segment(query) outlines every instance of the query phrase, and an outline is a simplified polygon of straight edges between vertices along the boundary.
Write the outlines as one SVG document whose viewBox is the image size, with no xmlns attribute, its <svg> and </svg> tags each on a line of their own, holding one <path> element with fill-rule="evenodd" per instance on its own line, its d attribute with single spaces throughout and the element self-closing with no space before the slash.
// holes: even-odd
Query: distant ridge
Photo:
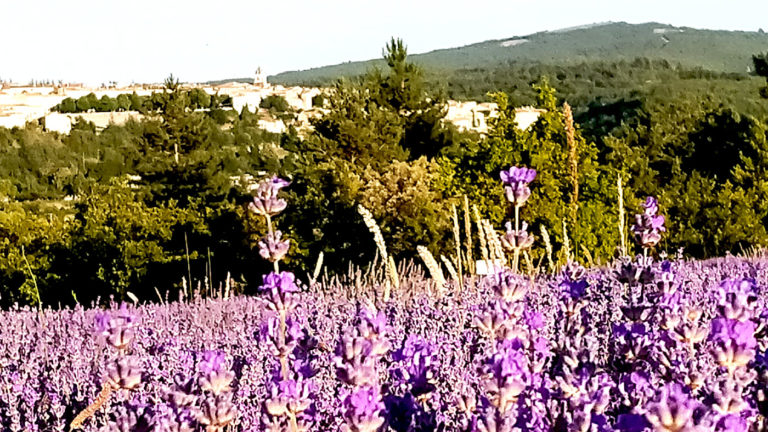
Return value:
<svg viewBox="0 0 768 432">
<path fill-rule="evenodd" d="M 625 22 L 608 22 L 587 25 L 481 42 L 460 47 L 435 50 L 427 53 L 412 55 L 411 59 L 427 68 L 447 71 L 470 68 L 488 68 L 510 63 L 540 63 L 566 65 L 592 61 L 610 61 L 631 60 L 642 57 L 654 60 L 665 60 L 686 68 L 700 68 L 716 72 L 747 73 L 751 64 L 751 54 L 768 51 L 768 34 L 761 32 L 711 30 L 680 27 L 653 22 L 641 24 L 629 24 Z M 384 66 L 379 59 L 326 66 L 300 71 L 287 71 L 269 77 L 270 82 L 289 85 L 312 84 L 331 81 L 340 77 L 360 75 L 373 65 Z"/>
</svg>

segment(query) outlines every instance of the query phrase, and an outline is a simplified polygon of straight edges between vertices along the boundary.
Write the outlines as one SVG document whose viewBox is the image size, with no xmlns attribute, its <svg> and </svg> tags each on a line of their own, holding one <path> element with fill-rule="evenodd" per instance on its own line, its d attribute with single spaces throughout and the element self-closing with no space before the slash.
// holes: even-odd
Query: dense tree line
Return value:
<svg viewBox="0 0 768 432">
<path fill-rule="evenodd" d="M 486 95 L 501 108 L 486 137 L 459 131 L 445 120 L 447 98 L 462 87 L 449 78 L 447 88 L 434 85 L 435 76 L 410 62 L 403 42 L 394 39 L 384 49 L 384 65 L 356 78 L 338 80 L 317 103 L 327 108 L 310 133 L 300 135 L 293 129 L 279 136 L 261 130 L 253 113 L 219 109 L 197 110 L 208 103 L 202 95 L 181 89 L 177 81 L 168 79 L 165 90 L 142 102 L 148 116 L 97 132 L 91 123 L 79 122 L 68 136 L 44 132 L 32 122 L 24 128 L 0 129 L 0 290 L 0 302 L 69 303 L 131 292 L 145 299 L 186 286 L 216 285 L 229 274 L 250 290 L 265 269 L 254 248 L 265 227 L 248 213 L 248 174 L 259 178 L 274 173 L 292 181 L 286 197 L 291 206 L 276 221 L 292 245 L 285 263 L 296 270 L 312 271 L 321 251 L 330 272 L 346 269 L 350 262 L 366 266 L 375 256 L 374 242 L 356 209 L 360 203 L 370 210 L 381 226 L 389 251 L 397 260 L 415 257 L 416 245 L 426 245 L 437 257 L 453 249 L 451 204 L 461 204 L 464 195 L 499 229 L 507 218 L 498 171 L 518 163 L 538 170 L 531 199 L 521 214 L 537 237 L 545 227 L 561 260 L 566 233 L 578 261 L 605 260 L 614 255 L 619 241 L 616 181 L 620 174 L 624 180 L 624 201 L 630 216 L 648 194 L 658 196 L 670 230 L 660 248 L 702 258 L 768 244 L 768 176 L 768 126 L 758 78 L 679 70 L 663 63 L 641 61 L 548 70 L 536 68 L 464 88 L 467 96 L 495 86 L 501 91 Z M 514 107 L 525 104 L 545 109 L 539 121 L 525 131 L 514 126 Z M 563 105 L 565 99 L 575 106 L 577 125 L 569 148 Z M 536 263 L 546 252 L 539 241 L 530 253 Z M 568 168 L 571 150 L 579 170 L 575 179 Z M 282 103 L 276 99 L 264 103 L 276 111 Z M 466 76 L 467 84 L 489 70 Z M 612 84 L 598 87 L 600 75 Z M 534 76 L 545 70 L 549 79 Z M 571 193 L 577 183 L 578 199 Z"/>
<path fill-rule="evenodd" d="M 159 112 L 165 105 L 164 99 L 168 97 L 164 92 L 160 91 L 147 95 L 139 95 L 135 92 L 129 94 L 125 93 L 120 94 L 113 98 L 107 95 L 98 98 L 93 92 L 75 99 L 67 97 L 51 109 L 54 111 L 65 113 L 103 112 L 124 111 L 136 111 L 142 113 Z M 232 107 L 232 100 L 228 95 L 210 94 L 199 88 L 195 88 L 184 91 L 189 101 L 189 107 L 193 109 L 218 109 Z"/>
</svg>

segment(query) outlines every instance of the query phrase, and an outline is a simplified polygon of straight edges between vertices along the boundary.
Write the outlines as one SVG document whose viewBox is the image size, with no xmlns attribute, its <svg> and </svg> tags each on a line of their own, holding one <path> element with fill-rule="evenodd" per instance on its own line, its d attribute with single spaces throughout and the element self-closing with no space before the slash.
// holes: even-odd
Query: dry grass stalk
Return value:
<svg viewBox="0 0 768 432">
<path fill-rule="evenodd" d="M 363 218 L 365 224 L 374 237 L 374 240 L 378 249 L 379 253 L 384 260 L 387 260 L 388 256 L 384 239 L 379 226 L 375 220 L 371 212 L 367 209 L 361 205 L 358 205 L 358 212 Z"/>
<path fill-rule="evenodd" d="M 456 250 L 457 273 L 458 275 L 457 280 L 459 291 L 463 290 L 464 285 L 463 282 L 463 269 L 461 259 L 461 244 L 459 222 L 457 209 L 455 204 L 452 204 L 452 209 L 453 231 L 454 239 Z"/>
<path fill-rule="evenodd" d="M 562 252 L 565 259 L 566 263 L 571 261 L 571 253 L 570 242 L 567 231 L 567 224 L 565 219 L 562 220 L 563 236 L 563 247 Z"/>
<path fill-rule="evenodd" d="M 396 264 L 393 257 L 389 255 L 388 267 L 389 277 L 393 286 L 395 290 L 398 290 L 400 286 L 400 280 Z M 384 300 L 388 301 L 390 297 L 390 293 L 385 291 L 385 296 Z"/>
<path fill-rule="evenodd" d="M 441 260 L 445 266 L 449 274 L 451 275 L 452 279 L 459 281 L 458 280 L 459 276 L 454 266 L 451 262 L 445 255 L 441 255 Z"/>
<path fill-rule="evenodd" d="M 463 214 L 464 218 L 465 242 L 467 271 L 471 274 L 475 274 L 476 270 L 473 254 L 472 229 L 469 213 L 469 202 L 468 197 L 464 194 L 463 201 Z"/>
<path fill-rule="evenodd" d="M 530 256 L 527 251 L 523 251 L 523 255 L 525 259 L 528 270 L 528 275 L 531 276 L 535 275 L 536 271 Z"/>
<path fill-rule="evenodd" d="M 318 256 L 311 280 L 311 283 L 314 284 L 319 276 L 321 272 L 323 266 L 323 262 L 324 256 L 323 252 L 321 251 Z"/>
<path fill-rule="evenodd" d="M 441 269 L 434 257 L 425 246 L 419 245 L 417 248 L 417 252 L 423 261 L 429 272 L 431 277 L 437 286 L 439 292 L 441 293 L 445 290 L 446 281 Z"/>
<path fill-rule="evenodd" d="M 228 271 L 225 281 L 223 297 L 225 300 L 229 298 L 231 292 L 232 286 L 231 274 Z"/>
<path fill-rule="evenodd" d="M 547 253 L 547 258 L 550 271 L 554 272 L 555 268 L 552 256 L 553 256 L 553 250 L 549 234 L 545 226 L 541 224 L 541 235 L 543 240 L 545 244 L 545 248 Z"/>
<path fill-rule="evenodd" d="M 563 104 L 563 113 L 565 125 L 565 129 L 568 148 L 568 159 L 570 171 L 570 178 L 572 186 L 572 191 L 570 199 L 570 217 L 573 229 L 577 226 L 578 200 L 579 191 L 578 172 L 578 153 L 577 144 L 575 138 L 575 129 L 572 110 L 570 106 L 567 102 Z"/>
<path fill-rule="evenodd" d="M 84 421 L 91 417 L 100 408 L 108 401 L 113 389 L 111 385 L 104 383 L 100 392 L 95 400 L 74 418 L 70 425 L 70 431 L 81 428 Z"/>
<path fill-rule="evenodd" d="M 161 305 L 165 304 L 164 303 L 164 300 L 162 296 L 157 287 L 154 287 L 155 291 L 159 299 Z"/>
<path fill-rule="evenodd" d="M 498 235 L 490 223 L 490 221 L 484 218 L 482 221 L 486 238 L 486 241 L 489 247 L 490 252 L 491 260 L 498 260 L 505 261 L 505 255 Z"/>
<path fill-rule="evenodd" d="M 484 261 L 488 262 L 490 258 L 487 244 L 486 239 L 484 232 L 482 220 L 480 217 L 479 211 L 476 205 L 472 205 L 475 220 L 477 227 L 478 235 L 480 242 L 481 250 L 481 254 Z"/>
<path fill-rule="evenodd" d="M 625 211 L 624 206 L 623 187 L 623 183 L 621 174 L 619 173 L 617 180 L 618 202 L 618 226 L 620 239 L 621 255 L 626 257 L 627 253 L 626 251 L 625 232 Z"/>
<path fill-rule="evenodd" d="M 588 249 L 587 247 L 582 244 L 581 247 L 583 253 L 584 253 L 587 260 L 588 264 L 590 267 L 594 267 L 594 261 L 592 255 Z"/>
<path fill-rule="evenodd" d="M 358 205 L 358 211 L 363 218 L 365 224 L 374 237 L 375 242 L 379 253 L 385 266 L 387 267 L 387 274 L 390 275 L 392 271 L 390 268 L 390 262 L 383 236 L 380 228 L 373 216 L 371 212 L 362 205 Z M 386 279 L 384 296 L 387 301 L 389 299 L 391 287 L 390 279 L 389 275 Z"/>
</svg>

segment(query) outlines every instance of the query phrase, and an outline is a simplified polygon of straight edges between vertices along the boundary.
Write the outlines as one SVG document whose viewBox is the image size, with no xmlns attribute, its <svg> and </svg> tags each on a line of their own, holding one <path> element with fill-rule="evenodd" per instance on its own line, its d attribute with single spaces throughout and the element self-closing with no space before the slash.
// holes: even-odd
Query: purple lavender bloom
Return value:
<svg viewBox="0 0 768 432">
<path fill-rule="evenodd" d="M 656 214 L 658 210 L 658 204 L 655 198 L 649 196 L 643 206 L 645 210 L 642 214 L 635 215 L 635 223 L 631 228 L 636 240 L 642 247 L 647 248 L 655 246 L 660 241 L 661 237 L 660 233 L 665 231 L 664 224 L 665 220 L 664 216 Z"/>
<path fill-rule="evenodd" d="M 696 400 L 690 397 L 684 386 L 677 383 L 671 383 L 664 386 L 658 394 L 656 398 L 646 406 L 645 418 L 651 425 L 654 431 L 663 432 L 693 432 L 699 430 L 695 411 L 701 407 L 701 404 Z"/>
<path fill-rule="evenodd" d="M 105 340 L 107 344 L 120 351 L 125 351 L 128 349 L 135 337 L 135 328 L 138 323 L 138 319 L 135 314 L 131 313 L 128 309 L 124 302 L 116 314 L 102 313 L 97 313 L 94 318 L 95 328 L 97 334 Z"/>
<path fill-rule="evenodd" d="M 278 273 L 272 272 L 263 276 L 263 284 L 259 290 L 266 295 L 270 308 L 279 312 L 284 312 L 291 309 L 295 306 L 296 302 L 294 294 L 300 291 L 295 281 L 295 274 L 286 271 Z"/>
<path fill-rule="evenodd" d="M 382 413 L 385 408 L 381 395 L 375 387 L 365 386 L 353 391 L 344 398 L 344 418 L 349 431 L 354 432 L 375 432 L 382 426 L 385 420 Z"/>
<path fill-rule="evenodd" d="M 722 417 L 717 423 L 715 430 L 718 432 L 746 432 L 750 429 L 746 419 L 738 415 L 730 414 Z"/>
<path fill-rule="evenodd" d="M 626 360 L 630 362 L 646 359 L 649 355 L 654 345 L 654 336 L 646 327 L 643 323 L 636 322 L 629 325 L 625 324 L 613 325 L 613 333 L 618 345 L 618 352 L 623 355 Z"/>
<path fill-rule="evenodd" d="M 404 367 L 397 368 L 394 373 L 396 380 L 407 384 L 410 388 L 410 392 L 414 397 L 418 397 L 429 394 L 435 390 L 436 378 L 436 370 L 438 367 L 438 359 L 436 354 L 432 345 L 418 337 L 413 335 L 409 335 L 402 349 L 393 353 L 393 360 L 399 362 L 405 362 Z"/>
<path fill-rule="evenodd" d="M 117 407 L 112 419 L 100 430 L 103 432 L 150 432 L 155 430 L 158 425 L 156 414 L 151 406 L 140 404 L 130 404 Z"/>
<path fill-rule="evenodd" d="M 224 353 L 215 351 L 205 351 L 203 358 L 198 367 L 201 375 L 199 379 L 199 383 L 201 390 L 210 392 L 214 395 L 218 395 L 229 392 L 231 390 L 230 386 L 235 376 L 233 372 L 227 369 L 226 365 L 226 361 Z"/>
<path fill-rule="evenodd" d="M 523 326 L 519 325 L 519 321 L 523 316 L 525 309 L 525 304 L 522 302 L 508 302 L 501 299 L 488 303 L 475 318 L 474 323 L 477 327 L 493 339 L 498 340 L 526 339 L 526 330 Z"/>
<path fill-rule="evenodd" d="M 566 298 L 573 300 L 579 299 L 585 295 L 589 284 L 585 277 L 586 270 L 578 264 L 570 263 L 563 268 L 559 285 L 559 286 Z"/>
<path fill-rule="evenodd" d="M 262 321 L 259 332 L 259 340 L 269 344 L 269 351 L 274 357 L 291 356 L 305 335 L 301 325 L 301 321 L 293 316 L 287 316 L 286 321 L 285 334 L 282 340 L 280 334 L 280 319 L 276 314 L 271 313 Z"/>
<path fill-rule="evenodd" d="M 497 346 L 496 352 L 487 360 L 483 370 L 486 375 L 483 381 L 484 388 L 488 395 L 490 404 L 503 414 L 508 412 L 516 403 L 518 398 L 530 383 L 531 377 L 527 359 L 519 341 L 502 341 Z"/>
<path fill-rule="evenodd" d="M 622 432 L 645 432 L 650 425 L 643 415 L 639 414 L 629 414 L 621 414 L 617 417 L 617 421 L 615 425 L 615 429 Z"/>
<path fill-rule="evenodd" d="M 508 269 L 505 269 L 498 272 L 490 274 L 483 279 L 483 284 L 491 289 L 497 297 L 502 299 L 507 302 L 515 302 L 523 300 L 528 290 L 528 286 L 527 282 Z"/>
<path fill-rule="evenodd" d="M 525 167 L 512 167 L 507 170 L 501 170 L 500 177 L 505 186 L 505 195 L 508 201 L 519 207 L 523 205 L 530 196 L 531 192 L 528 186 L 536 177 L 536 171 Z"/>
<path fill-rule="evenodd" d="M 303 423 L 311 422 L 315 415 L 313 395 L 316 390 L 313 382 L 300 377 L 296 380 L 281 380 L 272 384 L 270 390 L 268 398 L 264 401 L 264 408 L 267 414 L 275 420 L 279 418 L 293 418 L 302 420 Z"/>
<path fill-rule="evenodd" d="M 522 222 L 519 230 L 514 229 L 511 222 L 507 221 L 505 225 L 506 229 L 505 233 L 501 238 L 501 243 L 505 250 L 512 252 L 516 250 L 520 251 L 528 249 L 531 247 L 534 241 L 535 237 L 527 232 L 527 228 L 528 226 L 526 222 Z"/>
<path fill-rule="evenodd" d="M 259 183 L 252 203 L 249 204 L 249 209 L 255 213 L 264 216 L 275 216 L 284 210 L 287 206 L 287 202 L 283 199 L 277 197 L 280 190 L 290 184 L 288 181 L 281 179 L 274 175 L 272 178 L 263 180 Z"/>
<path fill-rule="evenodd" d="M 198 408 L 195 409 L 196 418 L 200 423 L 206 427 L 206 432 L 217 432 L 221 431 L 235 419 L 237 411 L 231 399 L 231 394 L 226 393 L 215 396 L 211 396 L 204 399 Z"/>
<path fill-rule="evenodd" d="M 133 357 L 122 357 L 109 364 L 106 371 L 105 382 L 109 383 L 115 390 L 120 389 L 131 390 L 137 388 L 141 382 L 142 369 L 137 358 Z"/>
<path fill-rule="evenodd" d="M 653 215 L 657 214 L 659 208 L 657 199 L 654 197 L 650 197 L 650 195 L 642 205 L 645 210 L 645 213 L 649 215 Z"/>
<path fill-rule="evenodd" d="M 271 262 L 275 262 L 281 260 L 288 252 L 290 245 L 290 239 L 282 240 L 282 235 L 281 231 L 277 230 L 272 233 L 264 237 L 258 244 L 261 257 Z"/>
<path fill-rule="evenodd" d="M 713 320 L 711 326 L 710 339 L 713 345 L 713 354 L 718 364 L 726 368 L 731 372 L 740 367 L 746 366 L 755 357 L 757 342 L 754 336 L 756 325 L 751 321 L 741 321 L 721 317 Z"/>
<path fill-rule="evenodd" d="M 717 292 L 718 311 L 722 317 L 743 321 L 750 319 L 756 315 L 757 299 L 757 289 L 755 280 L 750 278 L 743 279 L 727 279 L 722 282 L 720 288 Z"/>
<path fill-rule="evenodd" d="M 337 347 L 333 361 L 336 368 L 338 379 L 350 385 L 357 386 L 374 385 L 378 380 L 378 374 L 376 371 L 376 364 L 378 359 L 373 350 L 373 344 L 368 340 L 364 338 L 351 335 L 344 335 Z"/>
</svg>

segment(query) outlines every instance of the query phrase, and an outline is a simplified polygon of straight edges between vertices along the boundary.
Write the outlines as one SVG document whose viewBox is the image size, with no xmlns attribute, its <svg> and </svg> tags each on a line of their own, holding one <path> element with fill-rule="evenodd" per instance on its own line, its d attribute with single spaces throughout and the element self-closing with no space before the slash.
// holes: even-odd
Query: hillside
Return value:
<svg viewBox="0 0 768 432">
<path fill-rule="evenodd" d="M 634 59 L 640 57 L 656 60 L 663 60 L 689 68 L 701 68 L 715 72 L 742 73 L 748 72 L 751 65 L 751 55 L 768 50 L 768 35 L 762 32 L 720 31 L 678 27 L 656 23 L 634 24 L 619 22 L 592 25 L 554 31 L 543 32 L 500 40 L 492 40 L 456 48 L 443 49 L 410 56 L 411 60 L 428 69 L 446 71 L 468 68 L 491 68 L 510 63 L 539 63 L 564 65 L 595 61 L 609 62 Z M 351 76 L 364 73 L 366 69 L 374 65 L 383 65 L 382 60 L 357 61 L 305 70 L 285 72 L 269 77 L 270 82 L 285 84 L 315 84 L 327 82 L 342 76 Z"/>
</svg>

